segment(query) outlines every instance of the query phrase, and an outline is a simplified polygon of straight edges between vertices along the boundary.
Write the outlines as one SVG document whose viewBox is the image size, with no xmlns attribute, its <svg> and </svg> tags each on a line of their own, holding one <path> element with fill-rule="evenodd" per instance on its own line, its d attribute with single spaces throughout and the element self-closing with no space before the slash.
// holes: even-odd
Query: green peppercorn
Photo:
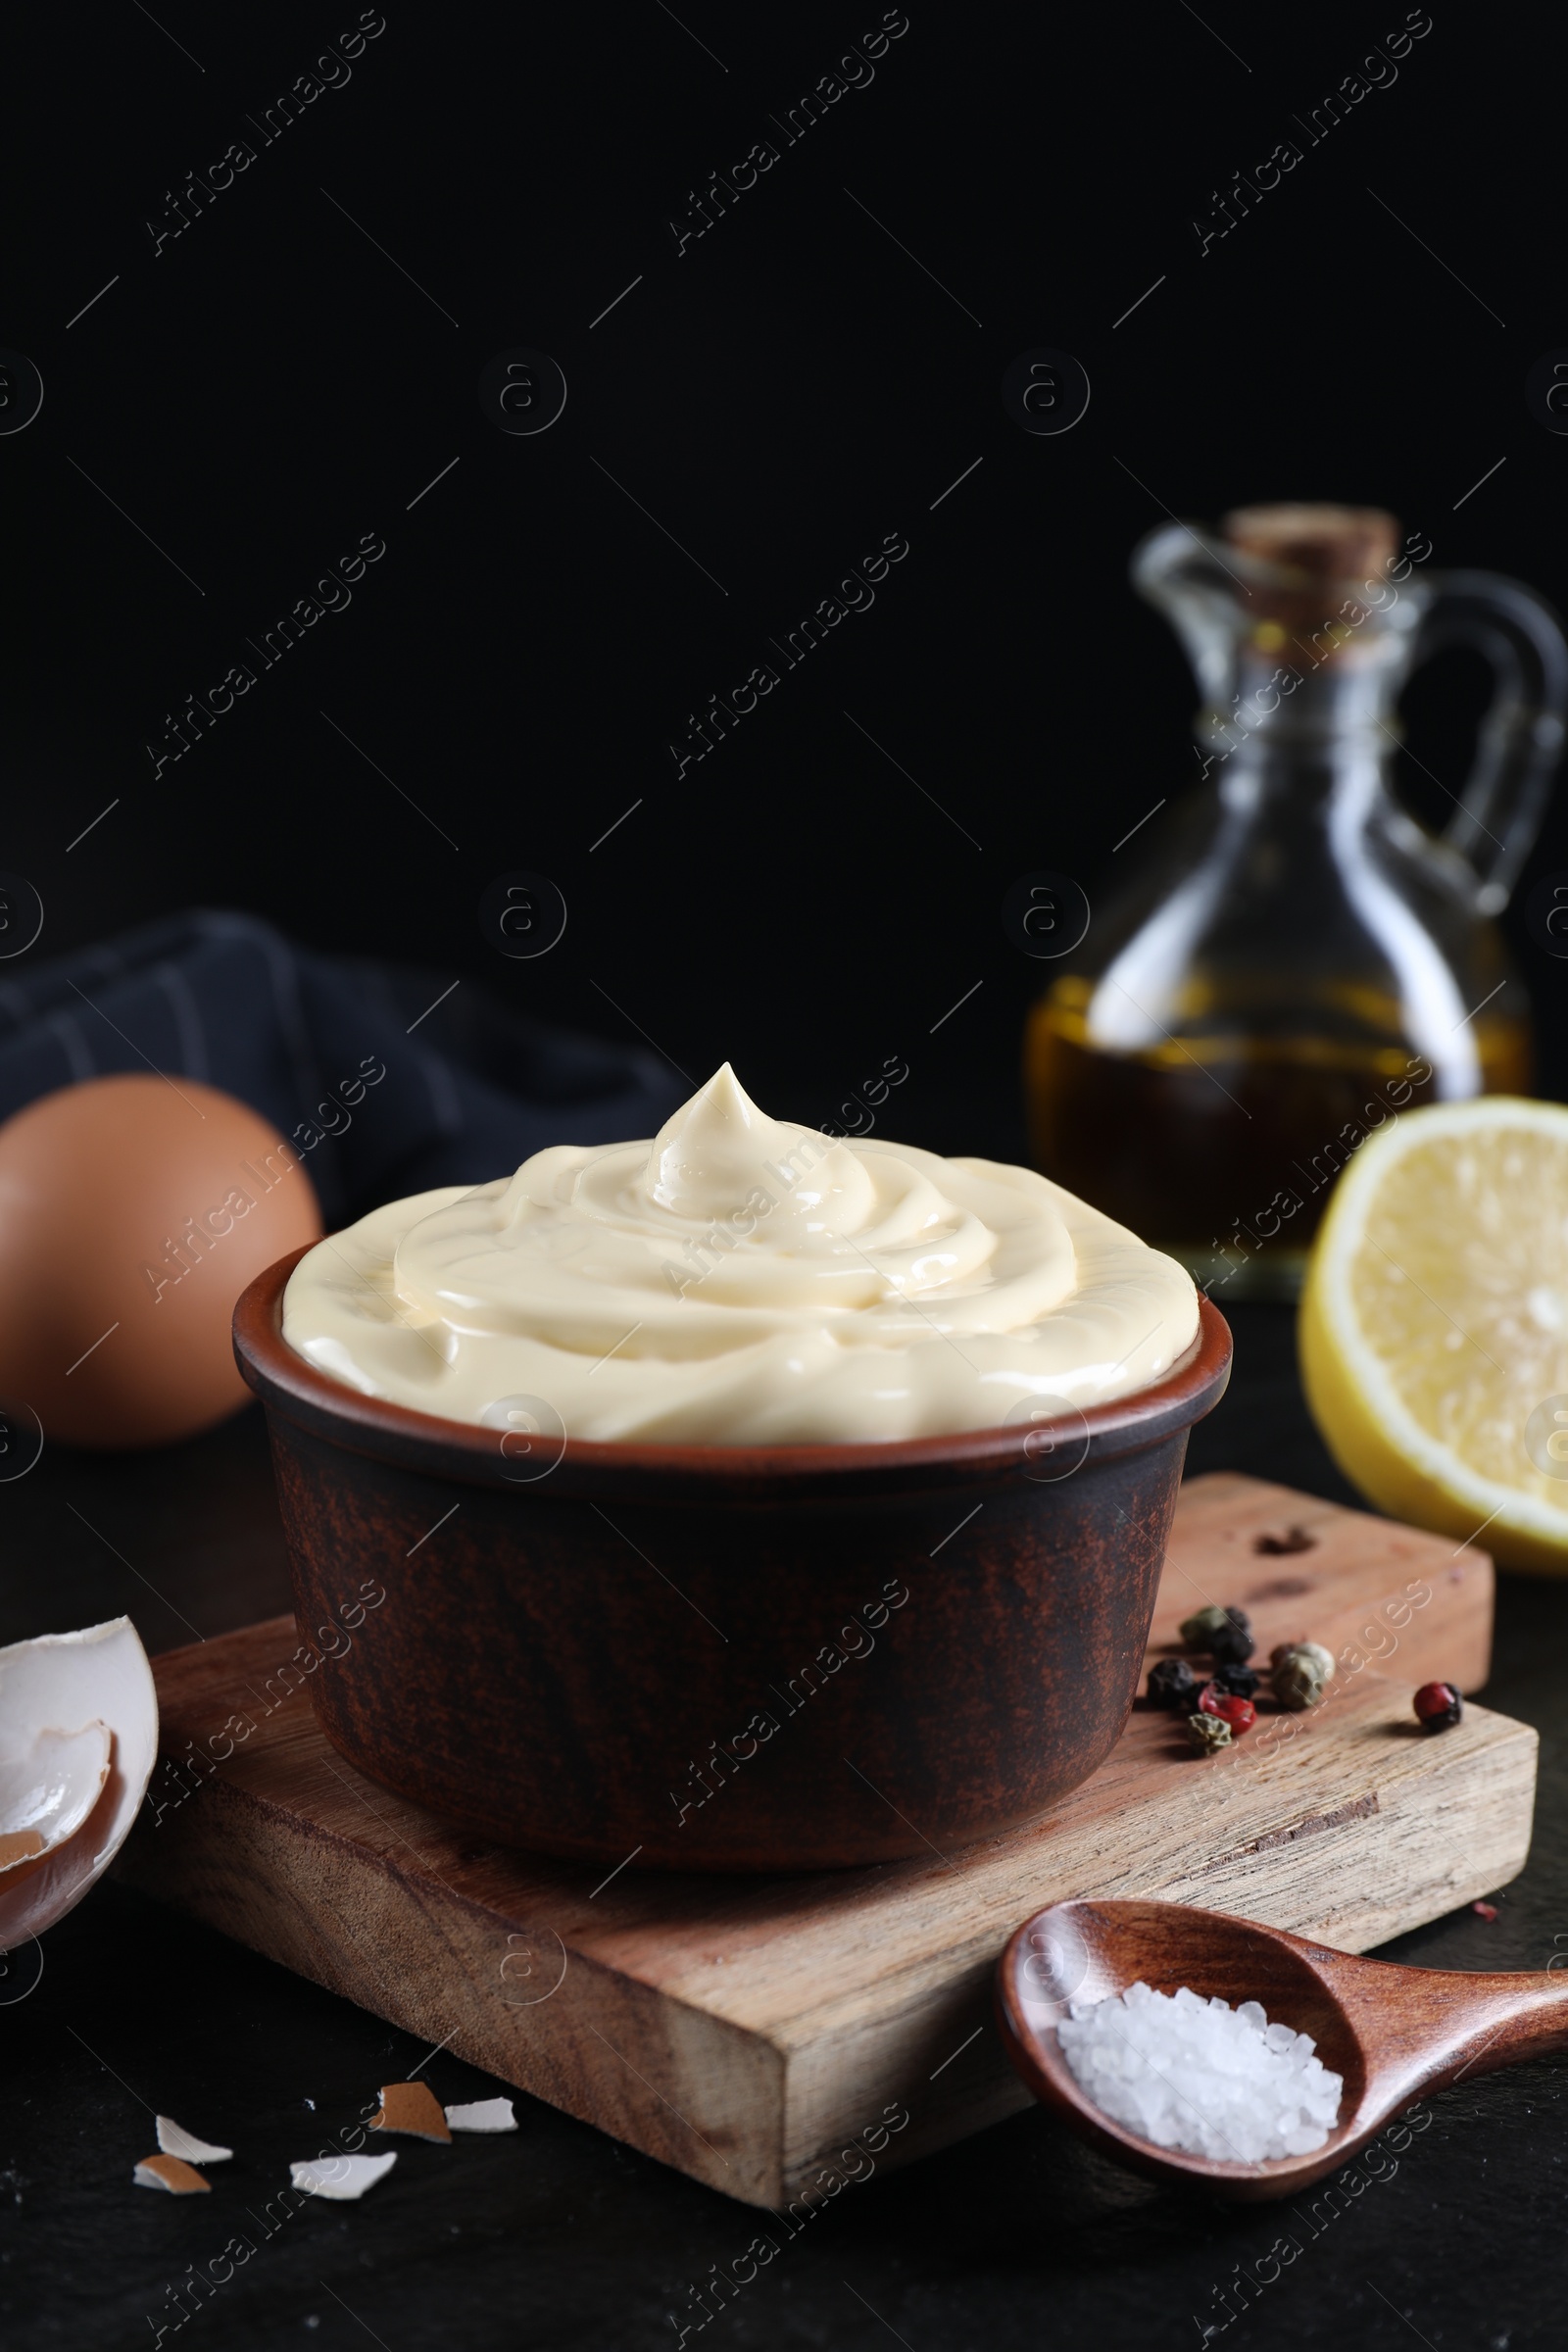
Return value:
<svg viewBox="0 0 1568 2352">
<path fill-rule="evenodd" d="M 1201 1755 L 1207 1756 L 1232 1743 L 1232 1730 L 1230 1724 L 1221 1717 L 1200 1710 L 1185 1717 L 1185 1725 L 1189 1738 L 1195 1749 Z"/>
<path fill-rule="evenodd" d="M 1336 1671 L 1333 1655 L 1325 1646 L 1313 1642 L 1279 1644 L 1271 1653 L 1271 1687 L 1277 1702 L 1288 1711 L 1302 1711 L 1318 1704 Z"/>
<path fill-rule="evenodd" d="M 1277 1645 L 1270 1653 L 1270 1665 L 1276 1667 L 1288 1656 L 1305 1654 L 1316 1662 L 1325 1681 L 1333 1678 L 1335 1671 L 1335 1656 L 1325 1645 L 1310 1642 L 1293 1642 Z"/>
</svg>

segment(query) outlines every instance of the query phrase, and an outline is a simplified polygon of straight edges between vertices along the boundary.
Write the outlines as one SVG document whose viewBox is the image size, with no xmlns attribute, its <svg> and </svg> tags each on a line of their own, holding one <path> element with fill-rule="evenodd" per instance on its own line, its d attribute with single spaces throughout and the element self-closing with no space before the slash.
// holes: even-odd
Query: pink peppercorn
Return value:
<svg viewBox="0 0 1568 2352">
<path fill-rule="evenodd" d="M 1458 1723 L 1463 1715 L 1463 1698 L 1454 1685 L 1445 1682 L 1434 1682 L 1423 1686 L 1414 1692 L 1413 1709 L 1424 1733 L 1439 1733 Z"/>
<path fill-rule="evenodd" d="M 1233 1737 L 1240 1737 L 1251 1728 L 1255 1720 L 1255 1708 L 1250 1699 L 1226 1690 L 1213 1681 L 1204 1686 L 1199 1700 L 1199 1710 L 1214 1715 L 1229 1724 Z"/>
</svg>

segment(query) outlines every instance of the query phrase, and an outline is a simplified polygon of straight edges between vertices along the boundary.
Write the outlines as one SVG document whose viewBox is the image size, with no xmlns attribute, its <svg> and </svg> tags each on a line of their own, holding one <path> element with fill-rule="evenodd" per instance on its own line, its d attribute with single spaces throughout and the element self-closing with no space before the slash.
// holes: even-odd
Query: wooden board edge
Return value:
<svg viewBox="0 0 1568 2352">
<path fill-rule="evenodd" d="M 295 1973 L 484 2070 L 739 2201 L 771 2209 L 780 2202 L 785 2060 L 765 2037 L 618 1973 L 578 1952 L 529 1950 L 527 1977 L 515 1971 L 523 1936 L 461 1893 L 236 1788 L 216 1781 L 203 1791 L 204 1814 L 177 1824 L 139 1825 L 116 1864 L 116 1877 Z M 330 1939 L 316 1933 L 311 1905 L 297 1884 L 302 1840 L 318 1858 L 322 1904 L 333 1916 Z M 542 1997 L 520 1997 L 537 1961 L 561 1967 L 560 1983 Z M 275 1883 L 281 1862 L 291 1883 L 287 1903 L 258 1903 L 253 1889 Z"/>
</svg>

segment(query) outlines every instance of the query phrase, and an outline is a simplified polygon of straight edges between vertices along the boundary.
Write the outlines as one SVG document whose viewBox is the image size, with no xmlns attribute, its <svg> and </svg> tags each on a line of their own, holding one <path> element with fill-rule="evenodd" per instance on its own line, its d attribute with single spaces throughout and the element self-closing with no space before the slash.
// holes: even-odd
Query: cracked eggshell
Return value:
<svg viewBox="0 0 1568 2352">
<path fill-rule="evenodd" d="M 69 1738 L 105 1726 L 112 1737 L 106 1777 L 75 1831 L 49 1839 L 43 1852 L 20 1858 L 29 1866 L 0 1876 L 0 1952 L 41 1935 L 74 1907 L 108 1867 L 137 1817 L 156 1758 L 159 1716 L 151 1667 L 129 1618 L 122 1617 L 78 1632 L 41 1637 L 0 1649 L 0 1790 L 22 1789 L 46 1752 L 59 1768 L 69 1750 L 89 1776 L 102 1742 Z"/>
<path fill-rule="evenodd" d="M 512 2099 L 506 2097 L 495 2097 L 488 2100 L 449 2106 L 444 2110 L 450 2131 L 494 2133 L 518 2130 Z"/>
<path fill-rule="evenodd" d="M 206 2142 L 167 2116 L 159 2115 L 154 2119 L 160 2152 L 191 2165 L 227 2161 L 233 2157 L 233 2149 L 220 2144 Z"/>
<path fill-rule="evenodd" d="M 176 2195 L 211 2191 L 211 2183 L 188 2163 L 172 2154 L 160 2153 L 138 2161 L 133 2168 L 133 2184 L 161 2189 Z"/>
<path fill-rule="evenodd" d="M 358 2200 L 392 2169 L 398 2160 L 396 2151 L 375 2158 L 359 2154 L 326 2157 L 290 2164 L 291 2181 L 295 2189 L 332 2201 Z"/>
<path fill-rule="evenodd" d="M 73 1734 L 54 1729 L 40 1730 L 20 1754 L 8 1753 L 0 1728 L 0 1880 L 38 1859 L 75 1835 L 91 1813 L 109 1774 L 113 1742 L 109 1726 L 95 1720 Z"/>
<path fill-rule="evenodd" d="M 439 2142 L 450 2142 L 451 2131 L 442 2107 L 426 2084 L 416 2080 L 382 2086 L 380 2093 L 381 2107 L 369 2124 L 369 2130 L 413 2135 Z"/>
</svg>

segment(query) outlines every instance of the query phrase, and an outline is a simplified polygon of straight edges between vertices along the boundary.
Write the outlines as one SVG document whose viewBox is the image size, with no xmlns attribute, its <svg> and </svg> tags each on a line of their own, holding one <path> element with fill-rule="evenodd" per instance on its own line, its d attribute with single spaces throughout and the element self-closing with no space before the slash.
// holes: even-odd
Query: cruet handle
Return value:
<svg viewBox="0 0 1568 2352">
<path fill-rule="evenodd" d="M 1466 858 L 1479 877 L 1478 906 L 1491 915 L 1504 907 L 1544 817 L 1565 730 L 1563 717 L 1568 710 L 1568 646 L 1556 615 L 1544 600 L 1517 581 L 1480 570 L 1461 570 L 1440 575 L 1414 646 L 1414 664 L 1448 645 L 1463 644 L 1481 653 L 1495 672 L 1494 694 L 1479 729 L 1473 768 L 1442 839 Z"/>
</svg>

